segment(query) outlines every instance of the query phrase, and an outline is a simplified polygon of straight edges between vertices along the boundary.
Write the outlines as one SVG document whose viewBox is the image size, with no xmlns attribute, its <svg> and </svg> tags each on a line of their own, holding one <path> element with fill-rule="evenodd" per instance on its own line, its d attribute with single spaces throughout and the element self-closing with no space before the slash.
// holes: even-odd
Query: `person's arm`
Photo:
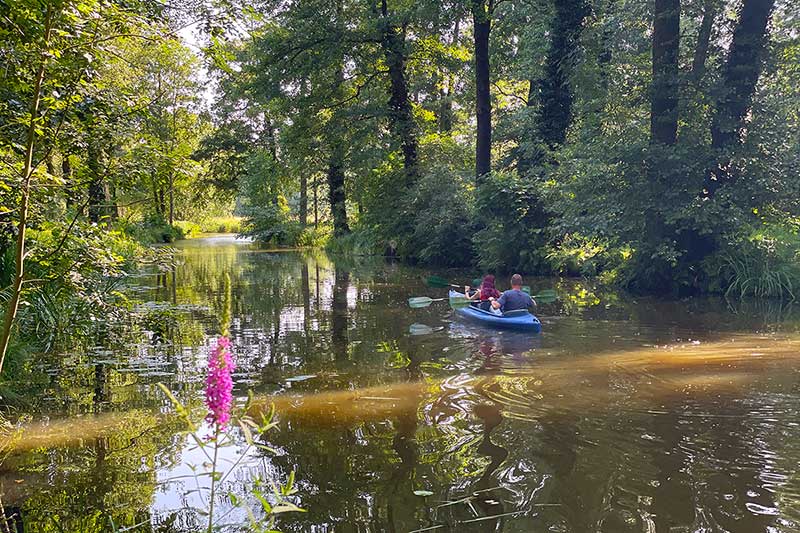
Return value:
<svg viewBox="0 0 800 533">
<path fill-rule="evenodd" d="M 491 302 L 492 307 L 495 309 L 501 309 L 501 308 L 505 303 L 505 293 L 502 293 L 499 299 L 493 299 Z"/>
</svg>

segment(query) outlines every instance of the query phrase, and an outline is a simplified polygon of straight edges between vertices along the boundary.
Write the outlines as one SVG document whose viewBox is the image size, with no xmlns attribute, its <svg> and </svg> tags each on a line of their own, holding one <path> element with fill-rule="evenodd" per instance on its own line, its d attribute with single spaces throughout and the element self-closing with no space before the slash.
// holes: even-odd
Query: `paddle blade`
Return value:
<svg viewBox="0 0 800 533">
<path fill-rule="evenodd" d="M 425 281 L 426 284 L 431 287 L 441 288 L 445 288 L 449 286 L 448 280 L 438 276 L 429 276 Z"/>
<path fill-rule="evenodd" d="M 413 297 L 408 299 L 409 306 L 412 308 L 420 308 L 429 306 L 434 300 L 429 297 Z"/>
<path fill-rule="evenodd" d="M 466 297 L 462 296 L 459 296 L 455 297 L 450 297 L 449 300 L 450 305 L 454 307 L 459 307 L 469 305 L 469 301 Z"/>
<path fill-rule="evenodd" d="M 533 295 L 533 299 L 538 303 L 542 303 L 546 304 L 555 302 L 558 298 L 556 291 L 551 289 L 541 290 L 537 295 Z"/>
<path fill-rule="evenodd" d="M 418 323 L 414 323 L 409 326 L 409 333 L 414 336 L 431 334 L 434 331 L 433 328 L 427 325 Z"/>
</svg>

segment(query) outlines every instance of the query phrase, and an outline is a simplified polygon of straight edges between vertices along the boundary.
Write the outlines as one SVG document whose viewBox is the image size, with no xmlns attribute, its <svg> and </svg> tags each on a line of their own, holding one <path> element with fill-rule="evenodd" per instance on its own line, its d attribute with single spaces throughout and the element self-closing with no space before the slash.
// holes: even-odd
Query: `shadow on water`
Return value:
<svg viewBox="0 0 800 533">
<path fill-rule="evenodd" d="M 237 473 L 233 491 L 241 491 L 256 472 L 279 479 L 296 470 L 301 504 L 309 512 L 281 519 L 283 532 L 538 531 L 763 531 L 788 532 L 800 529 L 800 447 L 797 318 L 792 306 L 732 306 L 720 300 L 661 301 L 627 298 L 581 282 L 533 281 L 537 289 L 556 285 L 562 300 L 538 310 L 545 328 L 541 336 L 496 331 L 457 321 L 445 304 L 410 311 L 405 302 L 410 295 L 442 295 L 421 285 L 423 271 L 370 259 L 334 260 L 317 253 L 264 251 L 252 244 L 221 238 L 181 243 L 182 263 L 170 272 L 144 272 L 133 291 L 143 323 L 142 338 L 123 345 L 97 345 L 87 351 L 46 356 L 38 363 L 44 391 L 24 433 L 6 444 L 13 449 L 0 468 L 4 513 L 32 530 L 105 531 L 109 523 L 153 531 L 195 531 L 197 522 L 181 494 L 187 487 L 168 480 L 185 471 L 192 452 L 176 434 L 180 425 L 154 384 L 162 382 L 191 404 L 200 401 L 205 358 L 228 313 L 237 362 L 236 393 L 256 392 L 255 411 L 276 407 L 280 424 L 265 443 L 279 452 L 258 457 L 257 467 Z"/>
</svg>

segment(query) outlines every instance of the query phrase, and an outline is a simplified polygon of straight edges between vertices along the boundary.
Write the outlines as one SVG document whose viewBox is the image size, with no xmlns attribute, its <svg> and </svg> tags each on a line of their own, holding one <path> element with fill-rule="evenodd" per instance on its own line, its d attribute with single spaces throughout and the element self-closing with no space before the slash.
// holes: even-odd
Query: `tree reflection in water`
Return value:
<svg viewBox="0 0 800 533">
<path fill-rule="evenodd" d="M 44 391 L 37 420 L 49 415 L 51 421 L 30 431 L 19 452 L 4 460 L 0 474 L 6 515 L 19 508 L 27 531 L 107 531 L 110 517 L 119 528 L 143 522 L 153 531 L 192 531 L 195 524 L 164 479 L 181 466 L 189 454 L 175 434 L 154 383 L 162 381 L 187 400 L 199 392 L 208 337 L 217 334 L 226 276 L 230 276 L 231 335 L 237 348 L 237 396 L 253 389 L 262 402 L 275 401 L 281 426 L 264 442 L 279 452 L 261 457 L 257 473 L 279 479 L 296 470 L 303 514 L 287 518 L 279 526 L 285 532 L 407 531 L 440 525 L 435 531 L 519 533 L 542 530 L 624 532 L 685 530 L 772 531 L 786 533 L 800 529 L 800 430 L 797 425 L 797 343 L 790 337 L 739 334 L 796 329 L 797 317 L 783 305 L 779 316 L 738 307 L 733 314 L 717 301 L 664 302 L 592 292 L 593 298 L 571 298 L 568 282 L 557 282 L 564 300 L 540 310 L 545 332 L 539 337 L 487 330 L 454 320 L 445 304 L 410 311 L 405 303 L 409 296 L 441 294 L 420 290 L 420 278 L 430 273 L 364 259 L 336 259 L 305 253 L 267 252 L 247 244 L 218 241 L 213 246 L 184 243 L 184 263 L 137 297 L 165 305 L 143 322 L 143 340 L 126 346 L 105 344 L 42 361 Z M 244 491 L 251 474 L 242 471 L 232 488 Z M 416 489 L 434 492 L 428 498 L 414 495 Z M 556 282 L 534 280 L 540 289 Z M 578 296 L 593 288 L 580 285 Z"/>
</svg>

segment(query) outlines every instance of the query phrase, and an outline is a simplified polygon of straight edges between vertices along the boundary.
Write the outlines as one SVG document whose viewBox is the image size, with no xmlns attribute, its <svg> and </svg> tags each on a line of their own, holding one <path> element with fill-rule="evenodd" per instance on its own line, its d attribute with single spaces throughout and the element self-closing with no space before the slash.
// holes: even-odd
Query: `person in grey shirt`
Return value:
<svg viewBox="0 0 800 533">
<path fill-rule="evenodd" d="M 515 310 L 526 309 L 535 305 L 535 301 L 526 293 L 522 291 L 523 280 L 520 274 L 514 274 L 511 278 L 511 283 L 512 289 L 506 291 L 497 299 L 492 299 L 492 308 L 499 309 L 504 313 Z"/>
</svg>

